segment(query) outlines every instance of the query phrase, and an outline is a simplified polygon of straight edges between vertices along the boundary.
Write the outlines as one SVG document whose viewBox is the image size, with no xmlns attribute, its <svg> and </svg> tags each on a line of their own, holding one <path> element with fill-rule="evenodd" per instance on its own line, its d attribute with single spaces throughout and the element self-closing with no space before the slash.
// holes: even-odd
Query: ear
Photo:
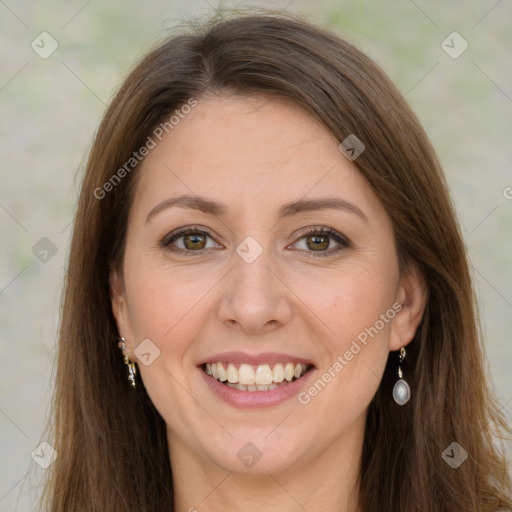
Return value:
<svg viewBox="0 0 512 512">
<path fill-rule="evenodd" d="M 116 269 L 111 269 L 109 276 L 109 281 L 111 301 L 112 310 L 116 323 L 118 331 L 120 337 L 124 337 L 128 342 L 128 345 L 133 338 L 127 301 L 126 302 L 126 297 L 123 277 L 121 272 Z"/>
<path fill-rule="evenodd" d="M 389 351 L 398 351 L 402 345 L 405 346 L 412 341 L 423 316 L 424 311 L 428 298 L 428 288 L 424 276 L 416 266 L 410 266 L 403 272 L 398 289 L 396 301 L 403 306 L 393 319 L 391 326 L 391 334 L 389 340 Z"/>
</svg>

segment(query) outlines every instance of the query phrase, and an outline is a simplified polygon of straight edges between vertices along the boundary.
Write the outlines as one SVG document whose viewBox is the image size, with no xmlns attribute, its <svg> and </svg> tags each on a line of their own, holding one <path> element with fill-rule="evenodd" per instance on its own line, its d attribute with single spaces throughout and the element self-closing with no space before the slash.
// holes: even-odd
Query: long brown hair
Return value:
<svg viewBox="0 0 512 512">
<path fill-rule="evenodd" d="M 164 422 L 152 404 L 140 379 L 135 390 L 130 388 L 117 344 L 118 336 L 110 305 L 109 270 L 122 264 L 128 214 L 135 186 L 136 167 L 110 186 L 104 186 L 146 141 L 153 130 L 186 102 L 213 93 L 265 94 L 290 100 L 324 124 L 340 142 L 354 133 L 367 149 L 354 162 L 392 218 L 400 262 L 418 266 L 428 284 L 429 298 L 422 320 L 408 351 L 405 369 L 412 392 L 411 402 L 398 408 L 391 398 L 396 374 L 396 353 L 390 353 L 384 378 L 369 407 L 360 472 L 360 499 L 364 511 L 441 512 L 512 510 L 511 485 L 504 458 L 495 440 L 511 432 L 487 385 L 476 302 L 463 242 L 441 167 L 426 134 L 399 91 L 373 61 L 340 37 L 290 15 L 267 14 L 240 15 L 214 20 L 167 40 L 142 59 L 125 81 L 106 111 L 90 153 L 77 208 L 65 286 L 58 354 L 51 443 L 58 453 L 41 503 L 53 512 L 133 511 L 160 512 L 173 509 L 173 487 Z M 469 454 L 467 460 L 455 470 L 443 460 L 442 452 L 455 441 Z"/>
</svg>

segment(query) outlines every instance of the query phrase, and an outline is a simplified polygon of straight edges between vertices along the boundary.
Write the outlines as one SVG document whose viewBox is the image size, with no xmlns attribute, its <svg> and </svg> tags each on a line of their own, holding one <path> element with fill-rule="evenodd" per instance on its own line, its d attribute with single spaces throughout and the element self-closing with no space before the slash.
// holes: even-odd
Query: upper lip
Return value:
<svg viewBox="0 0 512 512">
<path fill-rule="evenodd" d="M 268 352 L 256 354 L 254 354 L 238 351 L 218 353 L 201 360 L 198 364 L 199 367 L 206 363 L 227 362 L 236 363 L 244 363 L 256 366 L 259 365 L 269 363 L 286 363 L 291 362 L 296 364 L 299 363 L 314 366 L 314 363 L 310 360 L 293 355 L 281 353 Z"/>
</svg>

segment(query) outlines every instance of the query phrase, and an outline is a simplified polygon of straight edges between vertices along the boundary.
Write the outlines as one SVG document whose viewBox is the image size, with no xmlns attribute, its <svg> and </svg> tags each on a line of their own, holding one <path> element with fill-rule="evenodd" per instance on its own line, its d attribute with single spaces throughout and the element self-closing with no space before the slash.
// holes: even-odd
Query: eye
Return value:
<svg viewBox="0 0 512 512">
<path fill-rule="evenodd" d="M 350 242 L 342 235 L 333 229 L 324 227 L 313 227 L 304 233 L 296 244 L 303 243 L 303 246 L 298 248 L 306 251 L 308 256 L 317 257 L 322 257 L 331 255 L 340 251 L 345 248 L 350 247 Z M 332 244 L 333 240 L 336 244 L 333 249 Z"/>
<path fill-rule="evenodd" d="M 182 228 L 169 234 L 162 240 L 161 245 L 174 252 L 188 253 L 199 252 L 204 249 L 218 248 L 223 247 L 215 243 L 209 233 L 192 227 L 188 228 Z M 209 245 L 208 244 L 209 239 L 213 243 Z"/>
<path fill-rule="evenodd" d="M 328 256 L 350 246 L 349 240 L 333 229 L 325 227 L 313 227 L 306 231 L 294 245 L 303 244 L 299 249 L 304 250 L 307 256 L 316 257 Z M 223 247 L 216 243 L 208 232 L 202 230 L 194 227 L 188 227 L 186 228 L 181 228 L 167 235 L 161 242 L 161 246 L 166 248 L 173 252 L 190 254 L 195 253 L 200 254 L 204 249 L 221 248 Z"/>
</svg>

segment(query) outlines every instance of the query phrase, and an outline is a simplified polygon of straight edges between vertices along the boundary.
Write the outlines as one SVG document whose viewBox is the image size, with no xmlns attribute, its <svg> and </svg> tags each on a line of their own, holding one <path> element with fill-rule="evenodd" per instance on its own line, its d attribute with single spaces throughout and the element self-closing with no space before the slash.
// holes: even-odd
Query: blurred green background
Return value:
<svg viewBox="0 0 512 512">
<path fill-rule="evenodd" d="M 0 146 L 0 225 L 2 234 L 0 280 L 1 366 L 0 375 L 0 511 L 32 511 L 44 471 L 32 461 L 31 454 L 39 443 L 50 396 L 52 367 L 55 354 L 60 295 L 75 202 L 85 157 L 106 105 L 136 59 L 190 17 L 211 15 L 215 9 L 258 6 L 297 12 L 344 35 L 379 63 L 399 87 L 419 117 L 434 144 L 444 166 L 465 239 L 480 303 L 488 367 L 502 408 L 512 420 L 512 236 L 512 145 L 512 75 L 510 66 L 512 6 L 511 1 L 471 1 L 435 2 L 399 0 L 393 2 L 344 0 L 245 2 L 136 0 L 101 2 L 97 0 L 35 2 L 0 0 Z M 48 57 L 53 39 L 59 47 Z M 450 36 L 442 48 L 442 42 L 455 31 L 462 37 Z M 460 56 L 454 57 L 466 44 L 468 48 Z"/>
</svg>

